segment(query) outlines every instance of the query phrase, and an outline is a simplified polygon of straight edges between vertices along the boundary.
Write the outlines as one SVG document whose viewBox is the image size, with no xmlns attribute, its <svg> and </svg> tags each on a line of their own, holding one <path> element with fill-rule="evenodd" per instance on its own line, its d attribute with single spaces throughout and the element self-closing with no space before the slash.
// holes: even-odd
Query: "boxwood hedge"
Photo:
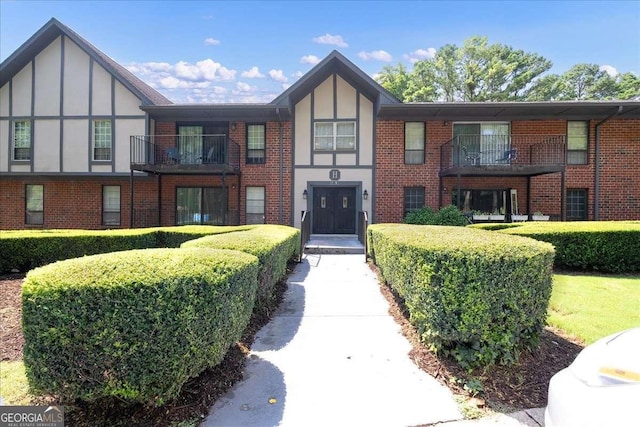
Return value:
<svg viewBox="0 0 640 427">
<path fill-rule="evenodd" d="M 24 359 L 28 379 L 33 391 L 55 394 L 65 401 L 76 399 L 91 400 L 112 396 L 149 405 L 160 405 L 177 395 L 184 383 L 204 370 L 219 363 L 231 345 L 239 339 L 249 320 L 254 304 L 257 287 L 258 261 L 255 256 L 240 252 L 199 248 L 195 249 L 147 249 L 89 256 L 58 262 L 29 271 L 23 286 L 22 301 L 23 307 Z"/>
<path fill-rule="evenodd" d="M 423 341 L 437 352 L 455 357 L 462 367 L 469 368 L 496 363 L 509 364 L 515 362 L 521 349 L 536 344 L 540 332 L 545 322 L 552 281 L 553 248 L 550 244 L 524 238 L 468 228 L 390 224 L 377 224 L 369 227 L 368 236 L 372 249 L 371 253 L 383 277 L 403 299 L 410 314 L 410 319 L 417 329 Z"/>
<path fill-rule="evenodd" d="M 640 271 L 640 221 L 603 221 L 599 222 L 536 222 L 526 223 L 519 227 L 499 230 L 500 233 L 523 236 L 553 244 L 556 250 L 555 265 L 558 268 L 592 270 L 615 273 L 628 273 Z"/>
<path fill-rule="evenodd" d="M 66 259 L 96 254 L 127 250 L 160 247 L 178 247 L 185 241 L 211 234 L 226 233 L 238 230 L 249 229 L 253 226 L 233 227 L 201 226 L 181 226 L 174 227 L 116 230 L 35 230 L 3 231 L 0 235 L 0 274 L 7 273 L 13 270 L 24 271 L 56 261 Z"/>
<path fill-rule="evenodd" d="M 300 247 L 300 230 L 291 227 L 276 225 L 258 225 L 248 230 L 227 234 L 212 235 L 185 242 L 181 247 L 186 248 L 209 248 L 237 250 L 255 255 L 259 260 L 260 264 L 258 284 L 258 308 L 271 301 L 275 284 L 286 275 L 288 261 L 299 255 Z"/>
</svg>

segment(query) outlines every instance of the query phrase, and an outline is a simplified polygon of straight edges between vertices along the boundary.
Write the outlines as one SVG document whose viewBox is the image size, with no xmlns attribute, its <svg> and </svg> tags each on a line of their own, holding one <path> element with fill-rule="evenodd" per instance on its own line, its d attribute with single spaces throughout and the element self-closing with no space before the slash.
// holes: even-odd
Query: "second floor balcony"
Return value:
<svg viewBox="0 0 640 427">
<path fill-rule="evenodd" d="M 531 176 L 564 171 L 566 161 L 566 144 L 564 135 L 458 135 L 440 147 L 440 176 Z"/>
<path fill-rule="evenodd" d="M 159 173 L 186 174 L 217 173 L 237 173 L 240 167 L 240 145 L 224 134 L 212 134 L 210 135 L 139 135 L 130 137 L 130 155 L 131 169 L 148 172 Z"/>
</svg>

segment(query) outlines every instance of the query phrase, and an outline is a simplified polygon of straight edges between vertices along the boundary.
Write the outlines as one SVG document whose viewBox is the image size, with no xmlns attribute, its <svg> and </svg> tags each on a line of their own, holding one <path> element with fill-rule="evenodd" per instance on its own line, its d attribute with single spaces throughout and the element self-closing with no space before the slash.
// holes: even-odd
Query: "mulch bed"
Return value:
<svg viewBox="0 0 640 427">
<path fill-rule="evenodd" d="M 269 319 L 282 300 L 286 287 L 284 280 L 276 286 L 276 296 L 270 307 L 254 315 L 240 342 L 232 347 L 221 364 L 206 371 L 183 386 L 180 396 L 162 408 L 150 408 L 139 405 L 130 405 L 117 399 L 107 399 L 91 404 L 81 402 L 65 403 L 65 418 L 69 425 L 82 426 L 106 425 L 117 426 L 167 426 L 185 420 L 196 420 L 204 418 L 215 401 L 241 379 L 246 356 L 258 331 Z M 534 350 L 521 355 L 519 363 L 511 367 L 493 366 L 481 372 L 472 372 L 473 376 L 481 381 L 484 391 L 471 401 L 481 408 L 485 406 L 500 411 L 507 411 L 546 406 L 547 386 L 552 375 L 569 365 L 583 347 L 580 343 L 550 328 L 546 328 L 541 337 L 541 345 Z M 471 376 L 453 361 L 437 357 L 420 343 L 418 335 L 408 321 L 403 304 L 388 286 L 381 284 L 380 289 L 390 305 L 390 313 L 401 326 L 403 333 L 413 346 L 408 356 L 423 370 L 451 389 L 455 394 L 473 397 L 463 386 Z M 0 276 L 0 361 L 21 360 L 24 341 L 21 330 L 21 293 L 22 275 Z M 36 402 L 58 403 L 50 399 L 39 398 Z"/>
</svg>

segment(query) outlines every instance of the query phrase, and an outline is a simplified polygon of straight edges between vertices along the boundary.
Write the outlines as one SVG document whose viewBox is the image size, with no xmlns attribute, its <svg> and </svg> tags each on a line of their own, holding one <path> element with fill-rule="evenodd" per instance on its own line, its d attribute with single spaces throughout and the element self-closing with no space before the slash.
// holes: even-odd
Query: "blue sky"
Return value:
<svg viewBox="0 0 640 427">
<path fill-rule="evenodd" d="M 475 35 L 487 35 L 490 43 L 498 42 L 523 50 L 540 54 L 553 62 L 551 72 L 562 73 L 577 63 L 596 63 L 606 68 L 610 73 L 630 71 L 640 75 L 640 1 L 592 1 L 428 2 L 357 1 L 353 2 L 308 1 L 264 2 L 182 1 L 49 1 L 45 2 L 0 0 L 0 60 L 4 60 L 53 16 L 175 102 L 269 102 L 335 48 L 373 77 L 385 65 L 403 62 L 410 68 L 413 60 L 430 56 L 439 48 L 448 43 L 461 45 L 465 39 Z"/>
</svg>

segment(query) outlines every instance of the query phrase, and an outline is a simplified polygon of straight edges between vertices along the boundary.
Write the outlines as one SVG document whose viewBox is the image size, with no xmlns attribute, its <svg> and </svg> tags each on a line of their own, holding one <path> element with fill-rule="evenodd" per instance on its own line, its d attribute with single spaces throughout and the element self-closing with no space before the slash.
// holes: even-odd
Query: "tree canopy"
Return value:
<svg viewBox="0 0 640 427">
<path fill-rule="evenodd" d="M 614 78 L 595 64 L 577 64 L 563 74 L 543 74 L 552 67 L 552 62 L 537 54 L 515 49 L 499 43 L 489 44 L 487 37 L 475 36 L 464 41 L 463 46 L 448 44 L 437 50 L 433 58 L 417 61 L 410 72 L 403 64 L 385 66 L 376 78 L 379 83 L 399 99 L 405 102 L 456 101 L 527 101 L 560 100 L 624 99 L 640 99 L 640 78 L 632 73 L 617 74 Z"/>
</svg>

